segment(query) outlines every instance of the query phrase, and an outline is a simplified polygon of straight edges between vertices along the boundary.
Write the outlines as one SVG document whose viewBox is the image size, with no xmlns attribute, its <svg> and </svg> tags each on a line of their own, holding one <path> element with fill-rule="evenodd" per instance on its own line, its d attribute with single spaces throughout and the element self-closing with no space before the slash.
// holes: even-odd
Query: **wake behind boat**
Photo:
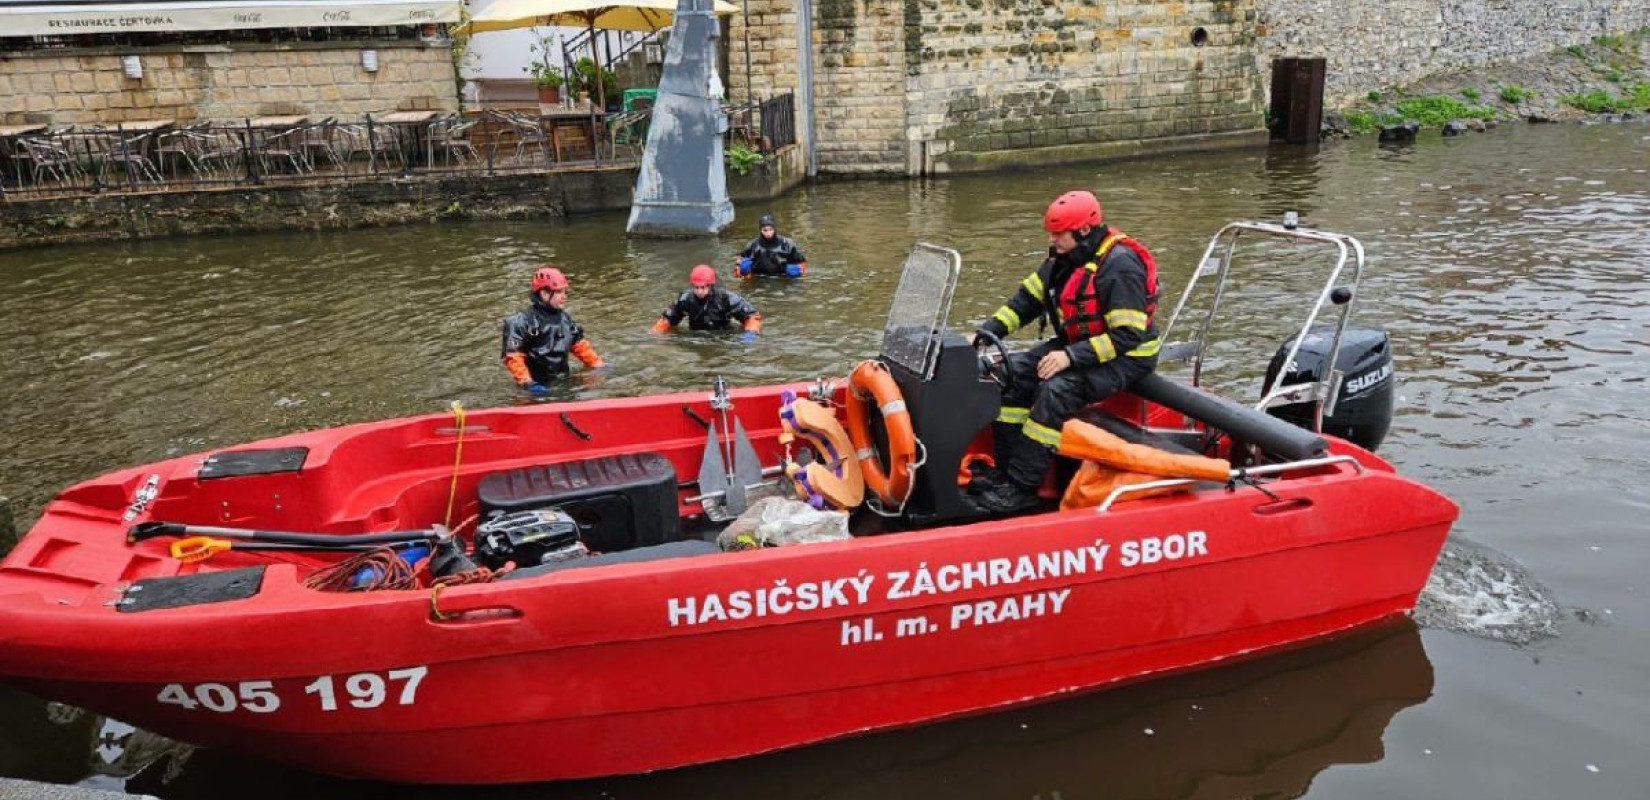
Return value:
<svg viewBox="0 0 1650 800">
<path fill-rule="evenodd" d="M 1031 702 L 1293 646 L 1410 612 L 1458 510 L 1372 453 L 1391 417 L 1391 352 L 1383 333 L 1347 327 L 1364 255 L 1355 240 L 1332 233 L 1237 222 L 1216 234 L 1202 260 L 1217 279 L 1195 337 L 1164 348 L 1193 364 L 1191 387 L 1154 376 L 1081 415 L 1086 424 L 1159 455 L 1171 470 L 1114 482 L 1089 502 L 1004 518 L 982 516 L 957 485 L 968 458 L 987 451 L 1004 371 L 946 325 L 961 262 L 953 251 L 919 244 L 908 260 L 874 367 L 883 376 L 874 405 L 855 388 L 822 382 L 431 415 L 304 433 L 121 471 L 66 489 L 0 567 L 0 678 L 43 697 L 83 706 L 177 739 L 343 776 L 430 783 L 508 783 L 634 773 L 741 756 Z M 1245 235 L 1328 243 L 1339 255 L 1300 332 L 1278 351 L 1263 399 L 1251 408 L 1196 387 L 1236 242 Z M 727 552 L 709 541 L 784 464 L 804 495 L 851 506 L 849 539 Z M 436 579 L 435 558 L 515 563 L 514 571 L 459 570 L 462 580 Z M 1223 481 L 1173 472 L 1174 459 L 1224 460 Z M 375 588 L 433 549 L 405 588 Z M 1205 270 L 1198 269 L 1163 333 L 1167 341 Z M 810 439 L 824 451 L 810 468 L 794 458 Z M 824 433 L 844 422 L 858 440 L 847 448 Z M 398 549 L 384 561 L 361 555 L 387 543 Z M 1063 493 L 1071 470 L 1057 470 L 1048 489 Z M 365 566 L 326 582 L 352 556 Z M 871 491 L 852 497 L 862 466 Z"/>
</svg>

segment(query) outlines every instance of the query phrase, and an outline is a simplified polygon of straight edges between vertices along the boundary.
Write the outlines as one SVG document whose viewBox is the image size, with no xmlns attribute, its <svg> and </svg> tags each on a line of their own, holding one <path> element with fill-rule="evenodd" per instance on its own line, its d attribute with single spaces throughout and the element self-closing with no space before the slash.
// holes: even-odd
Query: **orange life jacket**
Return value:
<svg viewBox="0 0 1650 800">
<path fill-rule="evenodd" d="M 1102 308 L 1095 287 L 1099 270 L 1113 246 L 1121 244 L 1133 251 L 1143 263 L 1146 274 L 1146 290 L 1148 297 L 1146 312 L 1149 326 L 1154 315 L 1158 296 L 1158 287 L 1155 260 L 1145 246 L 1121 233 L 1113 230 L 1102 242 L 1093 260 L 1066 280 L 1058 299 L 1058 318 L 1067 343 L 1079 342 L 1106 333 L 1107 329 L 1104 319 L 1106 309 Z"/>
</svg>

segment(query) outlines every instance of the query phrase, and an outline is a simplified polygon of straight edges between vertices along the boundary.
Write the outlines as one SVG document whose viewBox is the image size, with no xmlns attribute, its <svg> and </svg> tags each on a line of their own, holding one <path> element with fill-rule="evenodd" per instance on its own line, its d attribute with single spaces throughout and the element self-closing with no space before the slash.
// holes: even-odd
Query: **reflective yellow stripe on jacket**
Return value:
<svg viewBox="0 0 1650 800">
<path fill-rule="evenodd" d="M 1022 433 L 1032 440 L 1047 447 L 1054 448 L 1058 446 L 1060 441 L 1060 431 L 1039 424 L 1033 420 L 1027 419 L 1022 428 Z"/>
<path fill-rule="evenodd" d="M 1030 408 L 1022 407 L 1002 406 L 996 421 L 1004 423 L 1017 425 L 1025 423 L 1029 418 Z"/>
</svg>

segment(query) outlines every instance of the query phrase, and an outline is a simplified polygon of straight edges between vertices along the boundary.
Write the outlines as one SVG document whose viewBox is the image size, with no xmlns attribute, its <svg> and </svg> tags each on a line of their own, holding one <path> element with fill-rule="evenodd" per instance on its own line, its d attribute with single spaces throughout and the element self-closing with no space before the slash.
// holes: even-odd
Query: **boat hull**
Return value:
<svg viewBox="0 0 1650 800">
<path fill-rule="evenodd" d="M 819 544 L 558 572 L 529 579 L 428 590 L 342 594 L 304 590 L 293 563 L 268 564 L 258 594 L 247 599 L 135 613 L 110 608 L 138 567 L 105 565 L 95 554 L 124 547 L 102 540 L 120 527 L 102 519 L 76 522 L 59 506 L 0 568 L 0 676 L 44 697 L 74 703 L 181 740 L 347 777 L 430 783 L 515 783 L 634 773 L 737 757 L 1044 700 L 1295 646 L 1410 611 L 1457 512 L 1448 500 L 1360 452 L 1364 467 L 1345 464 L 1272 484 L 1274 498 L 1249 489 L 1211 490 L 1121 504 L 1104 513 L 1084 509 Z M 679 416 L 678 396 L 650 407 Z M 84 578 L 68 592 L 75 571 L 112 578 Z"/>
</svg>

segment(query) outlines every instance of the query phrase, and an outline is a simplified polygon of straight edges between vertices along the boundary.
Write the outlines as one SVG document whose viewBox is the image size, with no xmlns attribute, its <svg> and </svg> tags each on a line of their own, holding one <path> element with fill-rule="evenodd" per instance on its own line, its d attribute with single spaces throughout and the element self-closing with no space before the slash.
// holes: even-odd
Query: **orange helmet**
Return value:
<svg viewBox="0 0 1650 800">
<path fill-rule="evenodd" d="M 702 264 L 696 266 L 691 270 L 689 278 L 690 284 L 696 287 L 714 285 L 717 281 L 717 275 L 715 270 L 711 266 Z"/>
<path fill-rule="evenodd" d="M 1077 231 L 1085 227 L 1095 227 L 1102 223 L 1102 210 L 1099 201 L 1092 192 L 1081 190 L 1066 192 L 1051 203 L 1045 214 L 1044 227 L 1049 233 L 1058 233 L 1068 231 Z"/>
<path fill-rule="evenodd" d="M 534 292 L 544 289 L 548 289 L 553 292 L 564 290 L 568 288 L 570 282 L 558 268 L 547 266 L 538 269 L 534 274 L 532 286 Z"/>
</svg>

